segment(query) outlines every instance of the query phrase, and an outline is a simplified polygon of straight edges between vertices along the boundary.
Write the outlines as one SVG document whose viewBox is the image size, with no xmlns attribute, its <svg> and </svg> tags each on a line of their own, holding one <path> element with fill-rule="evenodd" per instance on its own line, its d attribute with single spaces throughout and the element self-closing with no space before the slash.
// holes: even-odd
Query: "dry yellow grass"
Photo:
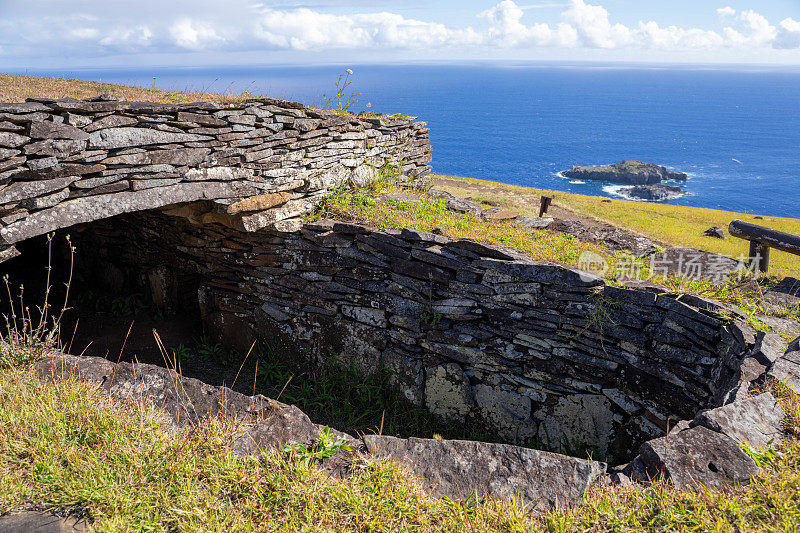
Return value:
<svg viewBox="0 0 800 533">
<path fill-rule="evenodd" d="M 30 97 L 47 98 L 61 98 L 70 97 L 80 99 L 93 97 L 107 93 L 115 94 L 124 100 L 157 102 L 162 103 L 183 103 L 205 101 L 238 101 L 256 96 L 246 92 L 239 94 L 230 94 L 161 90 L 157 89 L 120 85 L 103 82 L 54 77 L 25 76 L 0 74 L 0 102 L 21 102 Z"/>
</svg>

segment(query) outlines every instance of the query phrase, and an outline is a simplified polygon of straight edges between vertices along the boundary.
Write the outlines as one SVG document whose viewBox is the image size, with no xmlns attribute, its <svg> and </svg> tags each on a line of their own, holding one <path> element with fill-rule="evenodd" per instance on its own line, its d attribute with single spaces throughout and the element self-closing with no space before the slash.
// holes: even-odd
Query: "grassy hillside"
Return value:
<svg viewBox="0 0 800 533">
<path fill-rule="evenodd" d="M 748 255 L 748 242 L 727 235 L 725 240 L 704 236 L 702 232 L 712 226 L 719 226 L 727 232 L 727 225 L 736 218 L 795 234 L 800 234 L 800 219 L 765 216 L 757 220 L 756 215 L 702 208 L 612 199 L 609 203 L 603 198 L 570 193 L 509 185 L 496 182 L 451 176 L 435 176 L 437 187 L 461 196 L 501 203 L 529 215 L 538 216 L 539 198 L 543 195 L 552 196 L 554 204 L 584 215 L 628 229 L 666 245 L 697 248 L 736 258 Z M 772 250 L 770 258 L 770 269 L 772 273 L 800 277 L 800 256 Z"/>
<path fill-rule="evenodd" d="M 239 94 L 225 93 L 209 93 L 185 91 L 172 91 L 113 84 L 100 81 L 92 81 L 55 77 L 24 76 L 0 74 L 0 102 L 21 102 L 30 97 L 47 98 L 64 98 L 68 97 L 82 99 L 96 96 L 107 93 L 114 94 L 126 100 L 137 101 L 147 101 L 172 104 L 205 101 L 214 101 L 239 100 L 256 97 L 247 92 Z"/>
</svg>

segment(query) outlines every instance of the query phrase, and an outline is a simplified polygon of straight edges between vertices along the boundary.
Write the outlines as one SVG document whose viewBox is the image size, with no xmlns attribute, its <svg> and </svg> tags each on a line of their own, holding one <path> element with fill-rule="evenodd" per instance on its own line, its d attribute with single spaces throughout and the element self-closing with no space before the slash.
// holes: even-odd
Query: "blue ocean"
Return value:
<svg viewBox="0 0 800 533">
<path fill-rule="evenodd" d="M 593 195 L 616 196 L 616 189 L 608 184 L 574 182 L 557 175 L 575 165 L 609 164 L 625 159 L 641 159 L 688 173 L 687 194 L 669 203 L 788 217 L 800 217 L 800 70 L 769 68 L 612 66 L 608 65 L 507 64 L 427 64 L 379 66 L 247 67 L 38 71 L 30 74 L 48 74 L 170 89 L 236 93 L 245 91 L 324 107 L 326 95 L 335 94 L 336 77 L 348 67 L 354 71 L 347 93 L 360 93 L 352 110 L 411 114 L 429 123 L 434 151 L 434 172 Z"/>
</svg>

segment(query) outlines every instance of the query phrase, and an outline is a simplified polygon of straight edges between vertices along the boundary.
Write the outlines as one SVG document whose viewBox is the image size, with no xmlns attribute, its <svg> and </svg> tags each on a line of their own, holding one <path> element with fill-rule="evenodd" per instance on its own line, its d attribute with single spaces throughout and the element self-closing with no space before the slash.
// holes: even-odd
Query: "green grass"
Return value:
<svg viewBox="0 0 800 533">
<path fill-rule="evenodd" d="M 570 235 L 522 227 L 511 221 L 486 220 L 478 215 L 456 213 L 447 209 L 445 200 L 432 199 L 419 192 L 422 201 L 416 202 L 399 200 L 380 201 L 375 198 L 380 194 L 399 191 L 397 187 L 390 183 L 363 189 L 340 188 L 326 199 L 310 218 L 317 219 L 329 218 L 366 224 L 383 229 L 395 229 L 410 228 L 442 234 L 453 239 L 470 239 L 494 245 L 510 247 L 524 252 L 534 260 L 550 261 L 577 266 L 581 252 L 590 251 L 598 254 L 614 265 L 616 260 L 615 256 L 598 246 L 582 242 Z"/>
<path fill-rule="evenodd" d="M 736 218 L 794 234 L 800 234 L 800 219 L 765 216 L 757 220 L 754 214 L 741 213 L 703 208 L 613 199 L 610 203 L 599 197 L 517 186 L 490 181 L 450 176 L 433 176 L 444 181 L 437 187 L 461 196 L 471 196 L 502 203 L 527 215 L 538 215 L 538 200 L 541 195 L 552 196 L 555 204 L 581 214 L 622 227 L 667 245 L 702 249 L 737 259 L 748 254 L 748 242 L 729 236 L 724 240 L 704 236 L 703 232 L 711 226 L 718 226 L 726 230 L 729 223 Z M 773 249 L 770 259 L 770 268 L 773 273 L 786 276 L 800 277 L 800 257 Z M 482 192 L 475 192 L 474 186 L 479 186 Z"/>
<path fill-rule="evenodd" d="M 194 430 L 169 434 L 161 415 L 151 407 L 131 402 L 115 402 L 94 386 L 69 381 L 56 383 L 40 381 L 23 368 L 0 370 L 0 514 L 35 503 L 88 512 L 98 531 L 507 531 L 795 531 L 800 524 L 800 447 L 793 439 L 780 448 L 756 455 L 764 470 L 747 488 L 735 491 L 679 491 L 662 482 L 646 487 L 618 488 L 599 485 L 590 489 L 581 508 L 557 510 L 540 516 L 529 515 L 512 502 L 485 500 L 467 504 L 426 498 L 402 467 L 387 461 L 360 460 L 353 476 L 344 480 L 332 479 L 317 467 L 313 454 L 326 454 L 338 443 L 332 442 L 323 450 L 269 454 L 256 458 L 235 456 L 228 446 L 239 425 L 232 420 L 213 420 Z M 794 438 L 800 433 L 800 402 L 782 386 L 772 387 L 787 410 L 787 425 Z"/>
<path fill-rule="evenodd" d="M 414 192 L 422 200 L 418 202 L 402 200 L 381 201 L 376 198 L 382 194 L 400 191 L 396 183 L 396 171 L 385 166 L 380 169 L 378 179 L 366 187 L 347 187 L 339 189 L 326 199 L 310 218 L 315 219 L 332 219 L 361 223 L 384 229 L 412 228 L 441 234 L 454 239 L 469 239 L 489 244 L 511 247 L 527 254 L 531 259 L 580 266 L 580 256 L 585 252 L 593 252 L 609 262 L 605 281 L 617 285 L 616 273 L 630 269 L 635 263 L 643 278 L 662 284 L 675 293 L 684 293 L 707 297 L 740 307 L 747 316 L 746 321 L 757 329 L 769 331 L 770 327 L 759 320 L 756 315 L 764 314 L 800 320 L 800 306 L 784 308 L 766 307 L 752 291 L 751 279 L 757 284 L 759 292 L 763 293 L 778 282 L 781 276 L 773 273 L 756 277 L 733 277 L 726 281 L 713 283 L 709 281 L 657 275 L 650 275 L 650 263 L 644 259 L 635 259 L 625 252 L 613 253 L 599 246 L 583 242 L 572 236 L 563 233 L 532 229 L 517 225 L 513 220 L 503 221 L 487 220 L 478 215 L 457 213 L 447 209 L 445 201 L 431 198 L 421 191 Z M 457 190 L 448 183 L 442 189 L 449 190 L 480 202 L 488 200 L 517 210 L 523 213 L 534 214 L 530 200 L 534 199 L 538 210 L 538 196 L 528 193 L 528 204 L 522 195 L 476 195 L 474 190 Z M 655 208 L 676 208 L 681 206 L 654 205 Z M 600 202 L 600 198 L 580 197 L 589 201 Z M 491 183 L 493 187 L 514 187 Z M 708 239 L 713 245 L 718 239 Z M 626 202 L 638 206 L 640 202 Z"/>
</svg>

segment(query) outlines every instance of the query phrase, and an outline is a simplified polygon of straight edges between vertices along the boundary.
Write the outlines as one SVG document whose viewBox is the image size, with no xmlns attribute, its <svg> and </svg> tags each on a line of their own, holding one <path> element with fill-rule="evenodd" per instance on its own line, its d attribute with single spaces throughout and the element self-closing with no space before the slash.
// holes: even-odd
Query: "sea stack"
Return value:
<svg viewBox="0 0 800 533">
<path fill-rule="evenodd" d="M 611 165 L 589 166 L 576 166 L 569 170 L 562 172 L 563 176 L 573 179 L 603 181 L 616 184 L 631 185 L 648 185 L 657 184 L 667 180 L 684 181 L 688 179 L 688 175 L 681 172 L 670 171 L 665 167 L 636 160 L 627 160 Z"/>
</svg>

